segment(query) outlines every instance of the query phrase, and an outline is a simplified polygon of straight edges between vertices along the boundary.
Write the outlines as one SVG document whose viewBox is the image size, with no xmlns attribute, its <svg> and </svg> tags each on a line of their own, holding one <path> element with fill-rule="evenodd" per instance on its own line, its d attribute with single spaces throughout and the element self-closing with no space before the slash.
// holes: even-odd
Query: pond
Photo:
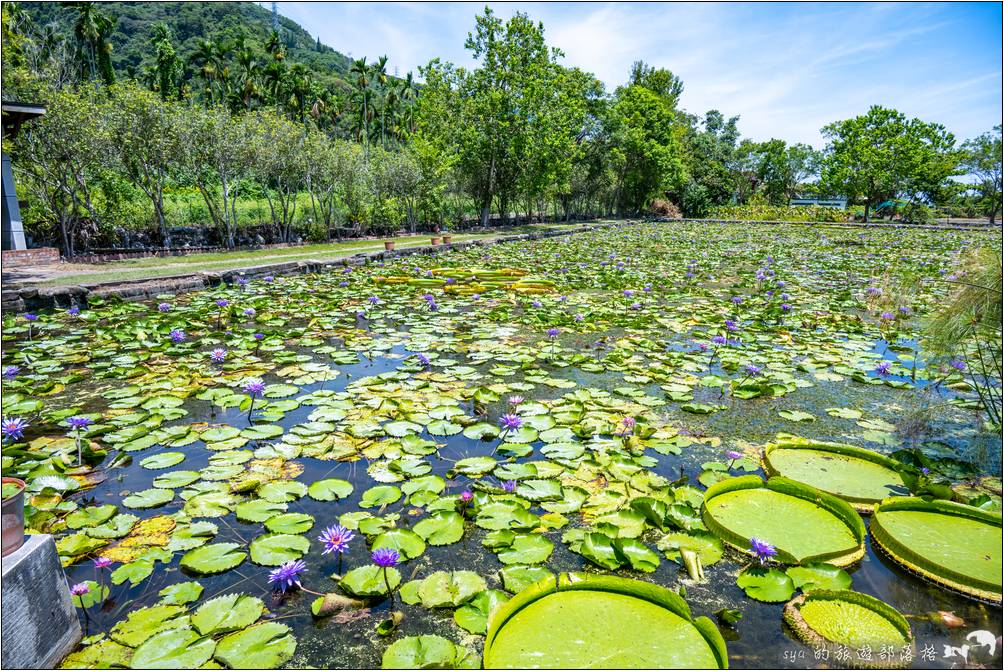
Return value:
<svg viewBox="0 0 1004 671">
<path fill-rule="evenodd" d="M 921 668 L 951 668 L 972 631 L 1001 632 L 1000 587 L 978 590 L 920 576 L 862 531 L 872 523 L 871 507 L 824 494 L 849 542 L 824 533 L 825 522 L 770 520 L 775 508 L 724 523 L 704 497 L 709 486 L 718 503 L 756 491 L 827 516 L 823 505 L 761 488 L 724 491 L 763 472 L 765 446 L 849 444 L 897 478 L 892 495 L 932 494 L 991 516 L 981 524 L 1000 537 L 1000 438 L 981 412 L 971 370 L 924 351 L 923 321 L 950 293 L 960 254 L 976 246 L 1000 246 L 998 234 L 653 223 L 420 256 L 302 276 L 268 278 L 142 304 L 110 301 L 30 319 L 4 315 L 3 415 L 27 422 L 23 431 L 5 431 L 2 472 L 28 482 L 27 531 L 54 534 L 87 636 L 66 665 L 198 666 L 373 667 L 417 662 L 478 667 L 491 608 L 543 576 L 567 571 L 624 576 L 664 586 L 683 596 L 694 615 L 714 619 L 733 668 L 829 668 L 840 653 L 804 643 L 784 620 L 785 602 L 812 589 L 789 566 L 800 563 L 828 574 L 822 584 L 876 597 L 906 617 L 913 642 L 896 650 L 869 650 L 875 659 Z M 305 568 L 283 593 L 269 574 L 299 559 Z M 776 556 L 751 557 L 750 535 L 732 524 L 758 529 Z M 455 644 L 400 654 L 419 635 L 436 635 Z M 332 524 L 346 527 L 353 537 L 344 545 L 318 539 Z M 372 563 L 376 548 L 394 549 L 400 563 L 385 570 Z M 821 568 L 812 548 L 850 542 Z M 705 576 L 694 580 L 683 563 L 695 553 Z M 985 559 L 1000 565 L 1000 543 Z"/>
</svg>

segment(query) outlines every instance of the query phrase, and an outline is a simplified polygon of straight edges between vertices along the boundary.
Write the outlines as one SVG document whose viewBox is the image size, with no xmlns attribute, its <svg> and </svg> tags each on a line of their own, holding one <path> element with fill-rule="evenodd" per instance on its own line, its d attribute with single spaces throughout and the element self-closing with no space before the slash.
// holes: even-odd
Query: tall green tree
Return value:
<svg viewBox="0 0 1004 671">
<path fill-rule="evenodd" d="M 182 143 L 182 116 L 187 110 L 177 108 L 176 103 L 163 101 L 154 94 L 130 82 L 123 82 L 113 87 L 110 97 L 104 106 L 103 116 L 107 121 L 111 148 L 118 163 L 127 178 L 146 195 L 152 204 L 163 246 L 171 247 L 171 239 L 165 212 L 164 194 L 166 186 L 180 164 L 180 158 L 184 150 Z"/>
<path fill-rule="evenodd" d="M 992 224 L 1001 208 L 1002 192 L 1002 134 L 1002 125 L 997 125 L 990 131 L 968 141 L 963 144 L 962 167 L 966 173 L 976 178 L 974 186 L 982 210 Z"/>
<path fill-rule="evenodd" d="M 941 125 L 908 118 L 898 111 L 874 105 L 866 114 L 825 126 L 821 131 L 828 142 L 821 168 L 821 182 L 832 191 L 864 204 L 865 220 L 869 220 L 871 210 L 883 201 L 901 196 L 912 199 L 929 198 L 945 185 L 957 171 L 958 156 L 954 149 L 954 137 Z"/>
</svg>

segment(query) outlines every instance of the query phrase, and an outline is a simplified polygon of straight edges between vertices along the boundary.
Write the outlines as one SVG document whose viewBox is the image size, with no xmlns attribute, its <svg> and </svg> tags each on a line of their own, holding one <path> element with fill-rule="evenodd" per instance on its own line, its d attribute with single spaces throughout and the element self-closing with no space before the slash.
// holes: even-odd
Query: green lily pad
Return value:
<svg viewBox="0 0 1004 671">
<path fill-rule="evenodd" d="M 263 522 L 271 518 L 284 512 L 287 508 L 286 503 L 275 503 L 260 499 L 253 500 L 241 503 L 234 507 L 234 512 L 239 520 L 247 522 Z"/>
<path fill-rule="evenodd" d="M 401 575 L 399 571 L 392 567 L 386 569 L 386 581 L 384 575 L 384 569 L 375 565 L 370 564 L 352 569 L 340 580 L 339 585 L 342 589 L 355 596 L 366 597 L 382 596 L 388 593 L 388 582 L 391 589 L 395 589 L 401 583 Z"/>
<path fill-rule="evenodd" d="M 454 620 L 460 627 L 473 634 L 482 635 L 486 633 L 488 620 L 496 609 L 510 599 L 509 595 L 499 590 L 484 590 L 476 595 L 469 601 L 457 609 L 454 614 Z"/>
<path fill-rule="evenodd" d="M 909 624 L 901 614 L 889 605 L 871 596 L 847 590 L 816 590 L 789 601 L 784 610 L 784 620 L 802 640 L 814 648 L 834 650 L 841 648 L 857 650 L 869 647 L 873 650 L 902 650 L 912 645 L 913 639 Z M 901 656 L 876 663 L 878 667 L 900 666 L 906 664 Z"/>
<path fill-rule="evenodd" d="M 414 532 L 424 539 L 429 545 L 447 545 L 457 542 L 462 538 L 464 531 L 464 518 L 458 513 L 451 511 L 439 511 L 416 523 L 414 527 Z"/>
<path fill-rule="evenodd" d="M 750 539 L 757 538 L 776 547 L 778 561 L 794 564 L 824 561 L 841 567 L 856 561 L 863 555 L 864 525 L 857 513 L 844 501 L 802 484 L 778 476 L 765 483 L 757 476 L 742 476 L 720 482 L 707 489 L 701 515 L 709 530 L 736 549 L 751 554 Z"/>
<path fill-rule="evenodd" d="M 844 570 L 828 564 L 810 564 L 805 566 L 788 567 L 786 574 L 791 578 L 795 587 L 807 592 L 819 589 L 836 590 L 850 589 L 852 582 L 851 576 Z"/>
<path fill-rule="evenodd" d="M 197 573 L 206 574 L 219 573 L 234 568 L 242 563 L 247 558 L 247 554 L 238 550 L 241 546 L 236 543 L 215 543 L 201 546 L 186 553 L 180 560 L 181 566 Z"/>
<path fill-rule="evenodd" d="M 192 625 L 201 635 L 209 635 L 238 630 L 253 624 L 261 615 L 264 609 L 264 603 L 258 598 L 243 594 L 227 594 L 205 601 L 193 614 L 191 620 Z"/>
<path fill-rule="evenodd" d="M 136 669 L 195 669 L 200 667 L 211 658 L 216 647 L 215 641 L 211 638 L 204 636 L 189 628 L 180 628 L 161 632 L 150 637 L 136 649 L 130 661 L 130 667 Z"/>
<path fill-rule="evenodd" d="M 359 506 L 363 508 L 368 508 L 381 506 L 397 502 L 402 496 L 402 492 L 398 487 L 390 485 L 381 485 L 369 489 L 363 492 Z"/>
<path fill-rule="evenodd" d="M 176 583 L 162 589 L 158 594 L 161 598 L 160 603 L 170 605 L 181 605 L 193 602 L 199 599 L 203 591 L 203 587 L 200 583 L 193 581 Z"/>
<path fill-rule="evenodd" d="M 539 534 L 520 534 L 515 536 L 507 548 L 498 553 L 499 560 L 504 564 L 536 564 L 545 562 L 550 556 L 553 551 L 554 545 L 548 538 Z"/>
<path fill-rule="evenodd" d="M 480 661 L 476 654 L 442 637 L 435 635 L 407 636 L 391 644 L 383 653 L 382 669 L 426 669 L 430 668 L 447 669 L 473 669 L 480 668 Z"/>
<path fill-rule="evenodd" d="M 417 595 L 425 608 L 456 607 L 464 603 L 472 598 L 487 587 L 484 579 L 476 573 L 469 571 L 437 571 L 422 580 L 418 588 Z"/>
<path fill-rule="evenodd" d="M 109 634 L 112 639 L 124 645 L 131 647 L 136 647 L 157 633 L 170 629 L 175 629 L 187 626 L 189 618 L 185 614 L 185 607 L 174 605 L 158 605 L 139 609 L 129 613 L 125 620 L 120 621 L 110 630 Z"/>
<path fill-rule="evenodd" d="M 230 668 L 265 669 L 272 669 L 280 667 L 293 657 L 297 643 L 287 626 L 276 622 L 263 622 L 226 636 L 218 642 L 214 655 L 215 659 Z"/>
<path fill-rule="evenodd" d="M 144 468 L 152 470 L 167 468 L 178 464 L 185 459 L 185 454 L 181 452 L 165 452 L 147 457 L 140 461 L 140 465 Z"/>
<path fill-rule="evenodd" d="M 397 550 L 404 560 L 414 559 L 424 553 L 426 544 L 420 535 L 414 531 L 406 529 L 392 529 L 382 533 L 373 540 L 371 550 L 386 548 Z"/>
<path fill-rule="evenodd" d="M 765 448 L 764 461 L 765 470 L 770 475 L 780 475 L 816 488 L 844 499 L 863 512 L 870 512 L 876 503 L 891 496 L 910 494 L 899 473 L 897 462 L 874 452 L 849 445 L 810 440 L 781 435 L 777 441 Z"/>
<path fill-rule="evenodd" d="M 79 529 L 87 527 L 95 527 L 107 521 L 113 517 L 117 511 L 117 507 L 111 503 L 110 505 L 81 507 L 66 517 L 66 522 L 68 527 L 72 529 Z"/>
<path fill-rule="evenodd" d="M 301 558 L 309 549 L 310 541 L 305 537 L 298 535 L 276 533 L 263 535 L 256 538 L 251 542 L 249 547 L 251 559 L 256 564 L 267 566 L 278 566 L 286 562 Z"/>
<path fill-rule="evenodd" d="M 314 524 L 314 518 L 310 515 L 303 513 L 283 513 L 271 517 L 265 521 L 264 525 L 267 530 L 273 533 L 280 534 L 303 534 L 310 530 Z"/>
<path fill-rule="evenodd" d="M 725 645 L 715 625 L 706 618 L 693 619 L 688 606 L 679 595 L 657 585 L 610 576 L 579 574 L 562 574 L 558 579 L 551 577 L 534 584 L 498 608 L 490 619 L 485 643 L 484 662 L 485 668 L 525 668 L 540 666 L 540 659 L 547 659 L 547 666 L 555 668 L 590 668 L 601 658 L 603 666 L 622 668 L 723 668 L 728 664 Z"/>
<path fill-rule="evenodd" d="M 353 489 L 353 485 L 347 481 L 333 478 L 316 481 L 309 486 L 306 493 L 312 498 L 319 501 L 334 501 L 346 498 L 351 495 Z"/>
<path fill-rule="evenodd" d="M 874 542 L 895 561 L 934 582 L 998 604 L 1002 598 L 1002 518 L 1000 514 L 961 504 L 938 500 L 929 502 L 912 496 L 887 499 L 876 507 L 871 524 L 871 536 Z"/>
<path fill-rule="evenodd" d="M 157 507 L 165 504 L 173 500 L 174 496 L 174 491 L 166 489 L 150 488 L 130 495 L 123 498 L 122 504 L 130 508 L 145 509 Z"/>
<path fill-rule="evenodd" d="M 744 571 L 738 576 L 737 585 L 742 588 L 748 596 L 757 600 L 774 603 L 787 601 L 795 591 L 795 586 L 790 576 L 776 568 L 753 567 Z"/>
<path fill-rule="evenodd" d="M 267 501 L 274 503 L 283 503 L 293 501 L 308 493 L 308 487 L 302 483 L 290 480 L 277 480 L 265 483 L 258 488 L 258 496 Z"/>
</svg>

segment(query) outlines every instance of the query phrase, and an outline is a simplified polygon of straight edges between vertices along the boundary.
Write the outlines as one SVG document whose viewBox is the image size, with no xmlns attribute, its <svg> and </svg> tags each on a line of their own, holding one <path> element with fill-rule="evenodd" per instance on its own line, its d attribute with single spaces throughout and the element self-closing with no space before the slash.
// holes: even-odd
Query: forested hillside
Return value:
<svg viewBox="0 0 1004 671">
<path fill-rule="evenodd" d="M 144 66 L 152 65 L 150 45 L 156 23 L 167 25 L 174 38 L 177 55 L 185 64 L 194 59 L 204 40 L 218 44 L 238 39 L 242 34 L 250 42 L 266 44 L 273 30 L 273 16 L 269 10 L 249 2 L 123 2 L 99 4 L 99 10 L 115 24 L 108 40 L 112 44 L 111 61 L 117 71 L 123 74 L 140 73 Z M 320 80 L 330 83 L 343 78 L 351 65 L 351 59 L 319 41 L 297 23 L 280 15 L 278 35 L 290 61 L 304 63 Z M 52 26 L 52 34 L 74 33 L 81 15 L 78 6 L 73 3 L 22 2 L 17 4 L 37 26 Z"/>
</svg>

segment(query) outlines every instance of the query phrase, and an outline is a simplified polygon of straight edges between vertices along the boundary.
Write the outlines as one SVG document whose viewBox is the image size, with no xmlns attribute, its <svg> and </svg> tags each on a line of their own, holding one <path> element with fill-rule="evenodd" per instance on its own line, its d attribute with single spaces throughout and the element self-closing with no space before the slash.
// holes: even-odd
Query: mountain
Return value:
<svg viewBox="0 0 1004 671">
<path fill-rule="evenodd" d="M 117 72 L 126 73 L 152 61 L 154 50 L 150 43 L 153 24 L 165 23 L 173 34 L 175 50 L 186 64 L 201 39 L 231 40 L 243 32 L 251 43 L 264 44 L 273 29 L 273 12 L 253 2 L 109 2 L 96 4 L 99 11 L 117 22 L 110 40 L 113 47 L 112 62 Z M 287 62 L 302 63 L 323 83 L 334 85 L 348 70 L 352 62 L 349 57 L 322 43 L 297 23 L 280 15 L 278 19 L 280 38 L 286 46 Z M 57 35 L 72 36 L 76 9 L 68 3 L 50 2 L 19 2 L 19 6 L 28 12 L 37 27 L 51 25 Z"/>
</svg>

